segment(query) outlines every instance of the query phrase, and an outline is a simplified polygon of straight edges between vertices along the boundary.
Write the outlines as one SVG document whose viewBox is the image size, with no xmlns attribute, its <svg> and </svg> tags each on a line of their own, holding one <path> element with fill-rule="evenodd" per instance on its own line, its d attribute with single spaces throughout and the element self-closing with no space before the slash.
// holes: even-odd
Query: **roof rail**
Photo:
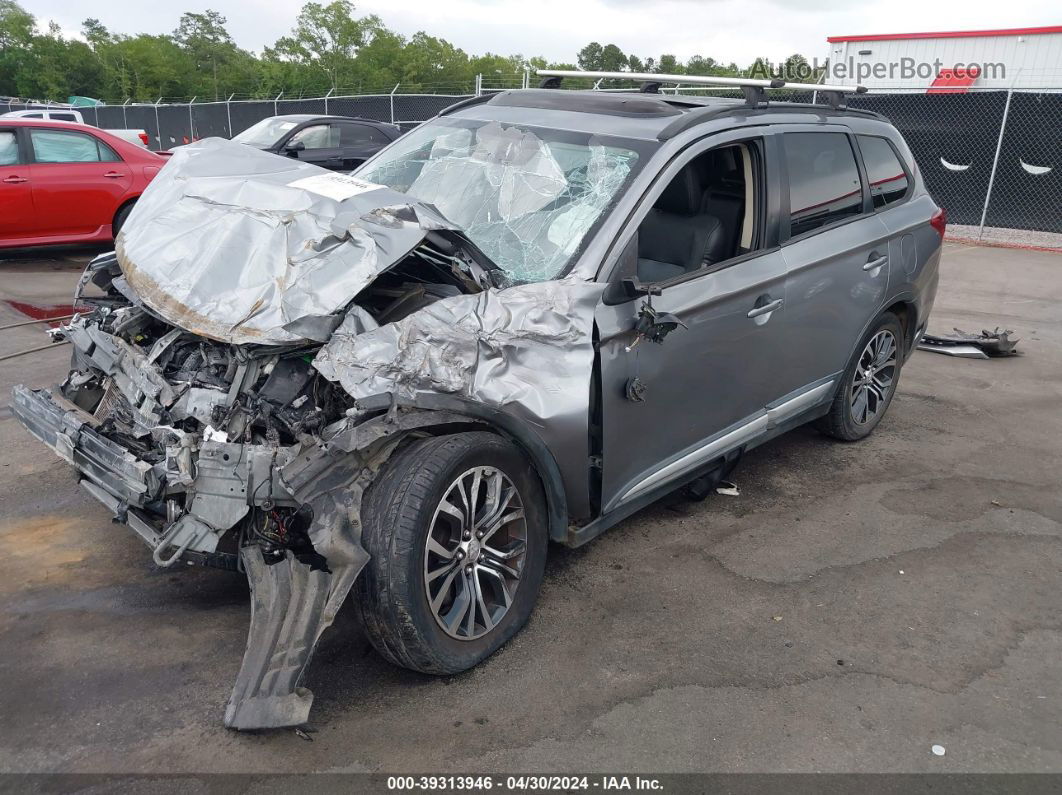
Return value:
<svg viewBox="0 0 1062 795">
<path fill-rule="evenodd" d="M 638 81 L 642 83 L 640 90 L 644 93 L 658 93 L 661 84 L 666 83 L 738 88 L 743 91 L 747 104 L 756 107 L 767 102 L 766 89 L 783 89 L 817 91 L 825 96 L 832 107 L 843 108 L 845 94 L 862 94 L 868 92 L 865 86 L 848 86 L 796 83 L 787 82 L 777 78 L 768 80 L 747 78 L 691 75 L 677 75 L 650 73 L 561 70 L 541 69 L 536 72 L 542 79 L 540 88 L 559 88 L 563 78 L 616 79 Z"/>
</svg>

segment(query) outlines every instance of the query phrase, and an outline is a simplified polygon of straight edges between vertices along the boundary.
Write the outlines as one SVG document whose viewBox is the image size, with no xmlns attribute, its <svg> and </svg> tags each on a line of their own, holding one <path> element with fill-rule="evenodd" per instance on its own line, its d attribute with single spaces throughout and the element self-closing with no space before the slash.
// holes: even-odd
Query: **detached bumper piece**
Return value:
<svg viewBox="0 0 1062 795">
<path fill-rule="evenodd" d="M 226 708 L 225 727 L 241 730 L 297 726 L 307 722 L 314 695 L 298 683 L 310 661 L 313 650 L 321 634 L 331 624 L 362 566 L 344 566 L 331 573 L 315 570 L 296 560 L 289 550 L 281 562 L 267 564 L 259 547 L 254 545 L 241 548 L 241 558 L 251 589 L 251 618 L 247 647 L 235 686 Z"/>
<path fill-rule="evenodd" d="M 1017 355 L 1016 346 L 1019 340 L 1009 338 L 1013 331 L 996 329 L 991 332 L 983 329 L 979 335 L 966 333 L 958 329 L 953 329 L 956 334 L 941 336 L 925 334 L 918 345 L 919 349 L 956 357 L 984 359 Z"/>
</svg>

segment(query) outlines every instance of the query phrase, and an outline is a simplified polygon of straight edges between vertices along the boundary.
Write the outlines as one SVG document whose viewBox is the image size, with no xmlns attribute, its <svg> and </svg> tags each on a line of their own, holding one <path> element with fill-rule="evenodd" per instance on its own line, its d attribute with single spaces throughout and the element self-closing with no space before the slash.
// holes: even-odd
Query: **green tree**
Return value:
<svg viewBox="0 0 1062 795">
<path fill-rule="evenodd" d="M 351 1 L 307 2 L 299 12 L 294 29 L 259 56 L 240 48 L 227 30 L 227 18 L 215 10 L 183 13 L 172 35 L 123 35 L 112 32 L 95 17 L 83 21 L 83 41 L 65 39 L 55 24 L 38 33 L 36 19 L 14 0 L 0 0 L 0 94 L 59 100 L 76 93 L 118 102 L 128 99 L 151 102 L 159 98 L 222 97 L 235 93 L 270 98 L 280 93 L 321 96 L 331 89 L 379 93 L 401 84 L 404 91 L 435 89 L 469 91 L 480 73 L 487 88 L 518 85 L 524 70 L 553 69 L 598 71 L 706 74 L 744 74 L 736 65 L 696 55 L 683 64 L 672 54 L 643 58 L 623 52 L 617 45 L 590 42 L 576 54 L 577 64 L 549 62 L 543 57 L 488 52 L 472 56 L 452 43 L 422 30 L 408 39 L 387 28 L 377 16 L 358 16 Z M 807 79 L 808 67 L 804 57 L 796 53 L 786 60 L 781 72 L 790 80 Z M 565 85 L 588 88 L 597 81 L 574 79 Z M 767 60 L 760 58 L 749 69 L 767 70 Z M 629 81 L 608 81 L 605 86 L 630 86 Z"/>
<path fill-rule="evenodd" d="M 629 59 L 618 46 L 614 44 L 602 45 L 597 42 L 591 42 L 577 53 L 577 61 L 580 68 L 589 71 L 608 71 L 612 72 L 627 71 L 629 66 Z"/>
<path fill-rule="evenodd" d="M 673 54 L 662 54 L 658 61 L 656 67 L 653 71 L 664 74 L 683 74 L 685 70 L 683 66 Z"/>
<path fill-rule="evenodd" d="M 173 39 L 195 65 L 197 77 L 192 89 L 196 95 L 205 98 L 212 95 L 216 100 L 233 92 L 242 93 L 253 90 L 256 80 L 256 70 L 253 56 L 237 47 L 226 28 L 226 18 L 218 12 L 208 9 L 203 14 L 188 12 L 182 14 L 177 28 L 173 34 Z"/>
<path fill-rule="evenodd" d="M 27 55 L 34 37 L 35 18 L 13 0 L 0 0 L 0 94 L 9 95 L 19 95 L 18 88 L 20 77 L 27 68 Z"/>
<path fill-rule="evenodd" d="M 354 17 L 355 6 L 348 0 L 334 0 L 326 5 L 315 2 L 305 4 L 299 14 L 292 34 L 277 40 L 270 54 L 279 59 L 287 59 L 320 69 L 327 77 L 329 87 L 336 91 L 343 80 L 352 78 L 354 58 L 359 50 L 383 25 L 377 16 Z"/>
</svg>

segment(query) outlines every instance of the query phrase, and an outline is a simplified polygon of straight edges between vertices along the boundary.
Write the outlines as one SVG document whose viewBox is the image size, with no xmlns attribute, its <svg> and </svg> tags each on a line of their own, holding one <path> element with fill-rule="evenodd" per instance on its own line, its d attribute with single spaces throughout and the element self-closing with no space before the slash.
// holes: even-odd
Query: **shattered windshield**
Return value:
<svg viewBox="0 0 1062 795">
<path fill-rule="evenodd" d="M 636 143 L 601 136 L 472 120 L 448 119 L 425 124 L 404 136 L 358 171 L 358 176 L 373 183 L 382 184 L 435 206 L 448 220 L 462 228 L 467 237 L 517 282 L 531 282 L 557 278 L 566 268 L 598 220 L 611 207 L 640 163 Z"/>
<path fill-rule="evenodd" d="M 273 146 L 283 134 L 294 128 L 299 122 L 281 117 L 271 117 L 257 123 L 235 136 L 230 140 L 257 148 L 264 149 Z"/>
</svg>

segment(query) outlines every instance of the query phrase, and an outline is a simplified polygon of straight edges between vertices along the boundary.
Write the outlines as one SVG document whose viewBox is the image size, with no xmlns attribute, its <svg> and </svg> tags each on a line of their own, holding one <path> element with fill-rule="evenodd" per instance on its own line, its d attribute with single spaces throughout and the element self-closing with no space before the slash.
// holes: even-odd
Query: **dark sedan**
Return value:
<svg viewBox="0 0 1062 795">
<path fill-rule="evenodd" d="M 328 169 L 347 171 L 355 168 L 401 135 L 401 130 L 396 126 L 383 122 L 360 118 L 306 114 L 293 114 L 266 118 L 233 137 L 233 141 L 277 154 L 287 156 Z"/>
</svg>

